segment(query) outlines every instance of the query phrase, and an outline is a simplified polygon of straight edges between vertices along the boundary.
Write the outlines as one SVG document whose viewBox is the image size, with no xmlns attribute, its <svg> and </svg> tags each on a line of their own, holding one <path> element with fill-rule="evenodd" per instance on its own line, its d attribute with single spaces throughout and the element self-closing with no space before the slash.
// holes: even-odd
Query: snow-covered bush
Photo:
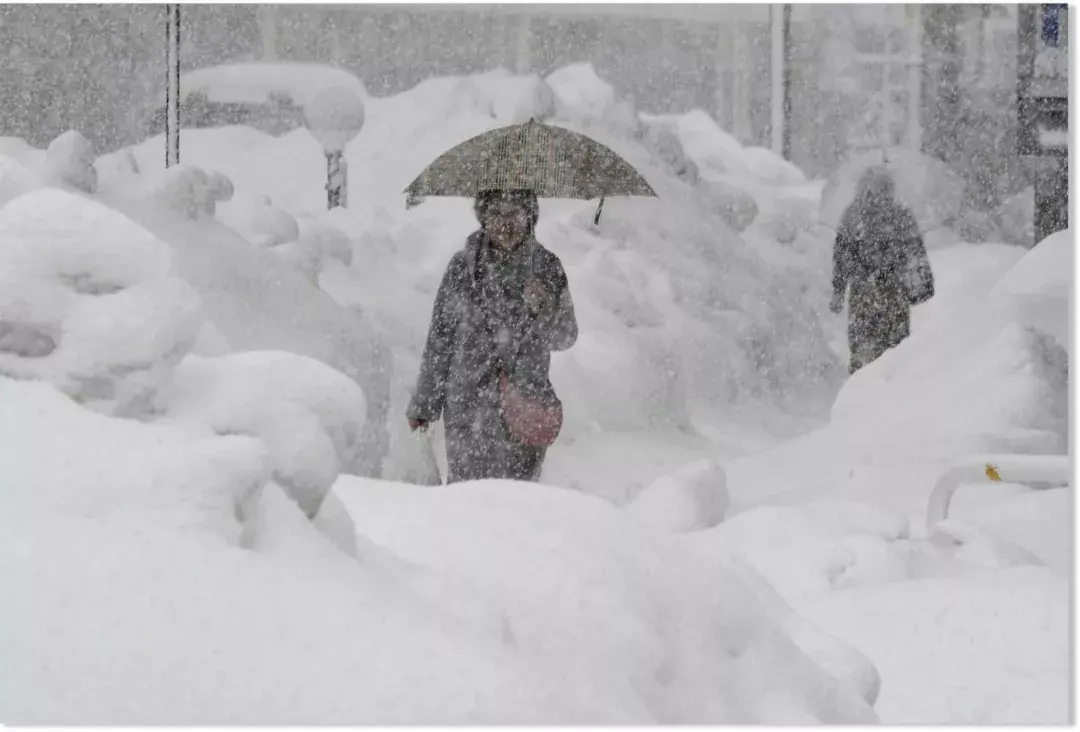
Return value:
<svg viewBox="0 0 1080 732">
<path fill-rule="evenodd" d="M 537 76 L 517 77 L 503 67 L 482 74 L 458 78 L 449 99 L 447 113 L 451 115 L 474 114 L 486 116 L 498 121 L 498 126 L 522 124 L 531 119 L 545 121 L 556 115 L 556 100 L 554 92 L 544 80 Z"/>
<path fill-rule="evenodd" d="M 351 266 L 353 259 L 353 246 L 350 239 L 343 230 L 333 223 L 335 211 L 344 210 L 339 207 L 326 214 L 323 218 L 305 217 L 300 217 L 296 219 L 299 226 L 299 246 L 314 253 L 320 261 L 335 260 L 346 266 Z"/>
<path fill-rule="evenodd" d="M 717 181 L 705 181 L 700 184 L 702 195 L 710 207 L 714 211 L 736 232 L 742 232 L 753 223 L 758 214 L 758 205 L 753 196 L 728 184 Z"/>
<path fill-rule="evenodd" d="M 241 434 L 259 438 L 268 450 L 274 479 L 311 517 L 315 516 L 342 468 L 352 468 L 360 458 L 360 440 L 367 410 L 361 390 L 351 379 L 316 360 L 284 352 L 243 352 L 207 359 L 190 356 L 177 366 L 169 384 L 159 392 L 155 406 L 166 418 L 208 426 L 217 434 Z"/>
<path fill-rule="evenodd" d="M 218 202 L 227 201 L 233 196 L 233 185 L 222 173 L 209 173 L 198 167 L 181 163 L 153 176 L 149 176 L 147 183 L 139 183 L 147 186 L 148 198 L 186 218 L 194 220 L 215 215 Z"/>
<path fill-rule="evenodd" d="M 1005 198 L 994 214 L 994 223 L 1003 240 L 1008 243 L 1026 247 L 1034 246 L 1035 222 L 1035 201 L 1033 188 L 1029 188 Z"/>
<path fill-rule="evenodd" d="M 25 193 L 42 188 L 49 187 L 43 177 L 14 157 L 0 153 L 0 207 L 4 206 L 7 202 Z"/>
<path fill-rule="evenodd" d="M 626 510 L 645 523 L 663 531 L 674 532 L 685 532 L 706 529 L 721 522 L 731 502 L 726 490 L 726 477 L 722 467 L 713 460 L 702 460 L 687 466 L 670 475 L 662 477 L 651 483 L 626 506 Z"/>
<path fill-rule="evenodd" d="M 268 197 L 261 195 L 246 195 L 234 196 L 228 203 L 218 206 L 216 214 L 217 219 L 239 233 L 257 247 L 268 248 L 299 241 L 300 237 L 300 230 L 297 219 L 282 209 L 273 205 Z"/>
<path fill-rule="evenodd" d="M 599 77 L 590 63 L 579 63 L 560 68 L 546 77 L 545 81 L 554 93 L 556 104 L 556 113 L 559 118 L 581 118 L 604 119 L 610 115 L 617 103 L 617 96 L 613 87 Z"/>
<path fill-rule="evenodd" d="M 150 233 L 122 215 L 98 203 L 67 192 L 53 189 L 30 192 L 0 209 L 0 372 L 15 378 L 46 380 L 80 403 L 118 414 L 139 414 L 148 409 L 150 399 L 194 343 L 201 321 L 198 298 L 187 284 L 173 275 L 170 249 Z"/>
<path fill-rule="evenodd" d="M 98 183 L 98 190 L 106 190 L 116 187 L 130 184 L 133 177 L 139 175 L 140 171 L 137 159 L 133 151 L 128 147 L 115 152 L 100 156 L 94 162 Z"/>
<path fill-rule="evenodd" d="M 655 157 L 660 166 L 669 170 L 678 178 L 691 185 L 697 184 L 699 179 L 699 172 L 695 163 L 687 157 L 678 138 L 668 125 L 655 122 L 642 121 L 640 131 L 640 138 L 643 144 Z"/>
<path fill-rule="evenodd" d="M 69 185 L 82 192 L 93 193 L 97 190 L 97 172 L 94 166 L 95 158 L 92 144 L 78 131 L 69 130 L 52 141 L 46 150 L 43 171 L 51 180 Z"/>
</svg>

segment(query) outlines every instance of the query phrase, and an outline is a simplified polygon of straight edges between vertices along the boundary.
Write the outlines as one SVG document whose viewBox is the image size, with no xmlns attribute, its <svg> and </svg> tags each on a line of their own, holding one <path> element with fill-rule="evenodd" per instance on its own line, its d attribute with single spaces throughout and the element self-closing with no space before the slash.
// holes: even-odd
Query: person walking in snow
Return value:
<svg viewBox="0 0 1080 732">
<path fill-rule="evenodd" d="M 934 280 L 925 248 L 914 215 L 895 198 L 895 183 L 887 172 L 870 169 L 860 181 L 856 198 L 844 213 L 837 231 L 833 254 L 833 296 L 829 307 L 834 314 L 842 311 L 850 284 L 850 306 L 848 320 L 848 337 L 850 352 L 849 373 L 853 373 L 903 341 L 910 333 L 910 306 L 930 299 L 934 293 Z"/>
<path fill-rule="evenodd" d="M 464 247 L 449 262 L 436 297 L 415 391 L 406 413 L 411 430 L 424 429 L 442 417 L 444 423 L 448 468 L 447 482 L 487 479 L 539 480 L 547 448 L 561 424 L 561 406 L 549 379 L 550 352 L 569 349 L 576 341 L 578 329 L 566 274 L 557 256 L 542 246 L 534 236 L 539 213 L 538 197 L 531 191 L 483 191 L 473 202 L 480 229 L 469 236 Z M 558 424 L 544 433 L 520 428 L 520 406 L 539 409 L 544 416 L 557 413 Z"/>
</svg>

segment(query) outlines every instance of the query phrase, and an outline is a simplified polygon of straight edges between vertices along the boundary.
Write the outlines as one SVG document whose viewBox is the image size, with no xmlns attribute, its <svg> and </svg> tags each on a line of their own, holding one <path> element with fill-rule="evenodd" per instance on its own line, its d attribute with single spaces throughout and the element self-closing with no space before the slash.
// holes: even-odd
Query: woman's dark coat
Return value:
<svg viewBox="0 0 1080 732">
<path fill-rule="evenodd" d="M 465 248 L 452 257 L 437 294 L 414 397 L 407 411 L 408 419 L 432 422 L 444 419 L 449 469 L 448 482 L 488 478 L 538 480 L 546 449 L 521 445 L 510 439 L 499 409 L 498 373 L 501 366 L 517 387 L 531 398 L 555 398 L 549 378 L 550 352 L 568 349 L 576 341 L 578 330 L 566 276 L 559 258 L 531 237 L 511 254 L 498 253 L 482 231 L 469 236 Z M 525 301 L 525 288 L 528 281 L 537 281 L 547 294 L 540 311 L 532 312 Z"/>
</svg>

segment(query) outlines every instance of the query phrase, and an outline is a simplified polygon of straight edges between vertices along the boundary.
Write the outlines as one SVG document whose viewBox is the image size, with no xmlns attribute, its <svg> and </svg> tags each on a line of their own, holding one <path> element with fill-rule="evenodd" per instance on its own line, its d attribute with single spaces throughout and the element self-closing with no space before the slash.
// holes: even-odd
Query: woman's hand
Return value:
<svg viewBox="0 0 1080 732">
<path fill-rule="evenodd" d="M 537 312 L 541 310 L 547 302 L 549 298 L 547 290 L 538 280 L 531 280 L 526 284 L 524 298 L 527 307 L 533 312 Z"/>
</svg>

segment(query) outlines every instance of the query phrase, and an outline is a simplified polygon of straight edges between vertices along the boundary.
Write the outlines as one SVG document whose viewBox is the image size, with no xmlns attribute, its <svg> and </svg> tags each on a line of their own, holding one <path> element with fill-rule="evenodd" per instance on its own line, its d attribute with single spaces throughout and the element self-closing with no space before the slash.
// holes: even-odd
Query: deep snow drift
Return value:
<svg viewBox="0 0 1080 732">
<path fill-rule="evenodd" d="M 171 243 L 91 197 L 53 189 L 29 191 L 0 207 L 0 298 L 5 322 L 0 361 L 0 474 L 7 476 L 0 514 L 7 547 L 0 568 L 12 599 L 3 606 L 0 652 L 6 662 L 0 694 L 0 716 L 22 723 L 191 724 L 866 722 L 876 719 L 860 686 L 822 668 L 814 657 L 862 657 L 808 624 L 792 625 L 789 607 L 759 599 L 756 585 L 686 552 L 672 539 L 600 499 L 545 486 L 474 484 L 424 494 L 420 488 L 338 477 L 361 444 L 367 401 L 355 381 L 312 358 L 285 352 L 235 351 L 201 298 L 215 292 L 191 263 L 199 234 L 216 244 L 227 242 L 216 223 L 196 212 L 154 208 L 157 188 L 146 191 L 142 217 L 168 233 Z M 402 503 L 358 535 L 348 512 L 372 521 L 380 492 Z"/>
</svg>

